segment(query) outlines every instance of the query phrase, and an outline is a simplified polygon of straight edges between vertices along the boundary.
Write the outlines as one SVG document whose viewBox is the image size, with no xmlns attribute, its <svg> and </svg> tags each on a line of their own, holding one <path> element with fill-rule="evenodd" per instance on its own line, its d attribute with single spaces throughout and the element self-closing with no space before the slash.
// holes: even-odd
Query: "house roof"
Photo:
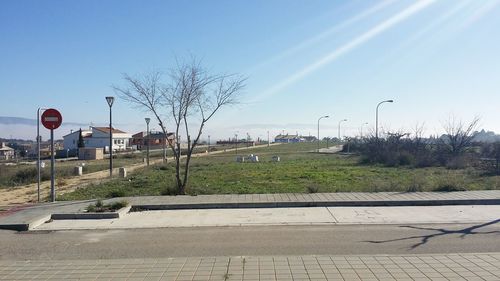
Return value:
<svg viewBox="0 0 500 281">
<path fill-rule="evenodd" d="M 277 139 L 292 139 L 301 138 L 297 135 L 292 135 L 286 134 L 288 135 L 280 135 L 282 134 L 278 135 L 274 138 Z"/>
<path fill-rule="evenodd" d="M 92 135 L 92 132 L 88 130 L 81 130 L 82 134 L 82 137 L 88 137 Z M 71 130 L 73 131 L 68 134 L 64 135 L 63 138 L 76 133 L 79 133 L 80 130 L 73 130 L 75 131 Z"/>
<path fill-rule="evenodd" d="M 155 138 L 161 138 L 164 136 L 163 132 L 152 132 L 150 133 L 151 137 Z M 132 138 L 143 138 L 147 135 L 146 132 L 142 131 L 142 132 L 137 133 L 133 135 L 132 134 Z M 175 134 L 173 133 L 167 133 L 167 138 L 171 139 L 174 138 Z"/>
<path fill-rule="evenodd" d="M 92 127 L 92 128 L 102 132 L 110 134 L 109 133 L 109 127 Z M 112 133 L 119 133 L 126 134 L 126 132 L 120 130 L 115 128 L 112 128 Z"/>
</svg>

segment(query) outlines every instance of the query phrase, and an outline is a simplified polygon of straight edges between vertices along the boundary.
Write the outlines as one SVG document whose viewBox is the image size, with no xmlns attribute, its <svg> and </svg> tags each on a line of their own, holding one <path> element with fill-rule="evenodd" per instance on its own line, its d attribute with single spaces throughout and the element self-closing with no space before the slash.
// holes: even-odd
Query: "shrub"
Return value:
<svg viewBox="0 0 500 281">
<path fill-rule="evenodd" d="M 110 210 L 118 210 L 127 206 L 128 205 L 128 201 L 124 200 L 119 200 L 121 201 L 114 202 L 109 205 Z"/>
<path fill-rule="evenodd" d="M 125 197 L 126 195 L 125 191 L 120 189 L 114 189 L 116 190 L 112 190 L 108 193 L 107 197 L 113 198 L 120 197 Z"/>
<path fill-rule="evenodd" d="M 425 183 L 425 179 L 421 177 L 414 175 L 412 178 L 410 185 L 408 186 L 406 191 L 409 192 L 420 192 L 424 190 Z"/>
<path fill-rule="evenodd" d="M 169 170 L 169 166 L 165 165 L 162 165 L 158 167 L 158 170 L 166 171 Z"/>
<path fill-rule="evenodd" d="M 319 187 L 316 185 L 308 185 L 306 188 L 306 193 L 317 193 L 319 191 Z"/>
<path fill-rule="evenodd" d="M 407 166 L 405 165 L 411 165 L 415 163 L 415 159 L 414 158 L 409 152 L 405 151 L 404 151 L 400 153 L 398 158 L 399 165 Z"/>
<path fill-rule="evenodd" d="M 17 171 L 13 176 L 11 180 L 15 185 L 32 183 L 37 181 L 37 171 L 36 167 L 31 167 L 27 168 L 24 168 Z M 41 179 L 42 181 L 49 180 L 50 178 L 50 174 L 48 170 L 42 169 L 41 172 Z"/>
<path fill-rule="evenodd" d="M 454 170 L 460 169 L 464 169 L 468 166 L 468 162 L 466 157 L 464 156 L 458 156 L 450 159 L 446 164 L 446 168 Z"/>
<path fill-rule="evenodd" d="M 449 173 L 449 174 L 441 178 L 440 179 L 437 184 L 433 191 L 449 192 L 454 191 L 466 191 L 466 184 L 464 179 L 463 176 L 459 176 L 452 174 L 454 173 Z"/>
<path fill-rule="evenodd" d="M 169 186 L 165 189 L 161 191 L 161 195 L 168 196 L 174 195 L 179 195 L 178 188 L 176 186 L 172 185 L 170 186 Z"/>
<path fill-rule="evenodd" d="M 95 204 L 95 206 L 99 208 L 103 207 L 103 205 L 104 205 L 102 200 L 100 198 Z"/>
<path fill-rule="evenodd" d="M 126 200 L 122 200 L 108 204 L 103 204 L 102 200 L 96 200 L 98 201 L 94 204 L 90 204 L 87 208 L 87 212 L 106 212 L 115 211 L 125 207 L 129 204 Z"/>
<path fill-rule="evenodd" d="M 451 183 L 447 184 L 440 185 L 432 191 L 442 192 L 446 192 L 461 191 L 466 191 L 467 189 L 463 187 L 457 186 Z"/>
</svg>

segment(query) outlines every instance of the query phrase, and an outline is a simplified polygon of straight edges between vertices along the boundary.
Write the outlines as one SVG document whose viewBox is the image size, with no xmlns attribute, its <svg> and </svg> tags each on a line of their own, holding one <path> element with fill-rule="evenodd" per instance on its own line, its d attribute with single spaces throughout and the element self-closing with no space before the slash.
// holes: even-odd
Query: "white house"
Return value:
<svg viewBox="0 0 500 281">
<path fill-rule="evenodd" d="M 0 160 L 6 160 L 13 159 L 15 155 L 15 153 L 14 149 L 11 148 L 6 145 L 5 143 L 1 142 L 0 143 Z"/>
<path fill-rule="evenodd" d="M 109 127 L 90 127 L 90 130 L 81 130 L 84 142 L 84 146 L 88 148 L 103 148 L 108 152 L 109 144 Z M 127 149 L 131 135 L 125 132 L 115 128 L 112 128 L 112 148 L 114 151 L 123 150 Z M 64 149 L 68 149 L 72 150 L 78 148 L 78 142 L 79 138 L 80 130 L 76 130 L 67 135 L 63 136 L 64 144 Z"/>
</svg>

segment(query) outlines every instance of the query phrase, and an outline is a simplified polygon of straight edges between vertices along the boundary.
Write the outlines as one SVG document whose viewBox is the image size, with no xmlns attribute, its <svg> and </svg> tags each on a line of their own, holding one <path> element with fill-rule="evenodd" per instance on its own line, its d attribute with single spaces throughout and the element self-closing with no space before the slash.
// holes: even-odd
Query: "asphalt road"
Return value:
<svg viewBox="0 0 500 281">
<path fill-rule="evenodd" d="M 13 259 L 17 260 L 34 259 L 82 259 L 145 258 L 201 256 L 282 255 L 313 255 L 388 254 L 500 252 L 500 220 L 480 224 L 384 225 L 267 226 L 168 228 L 109 230 L 49 231 L 25 232 L 0 231 L 0 259 Z"/>
</svg>

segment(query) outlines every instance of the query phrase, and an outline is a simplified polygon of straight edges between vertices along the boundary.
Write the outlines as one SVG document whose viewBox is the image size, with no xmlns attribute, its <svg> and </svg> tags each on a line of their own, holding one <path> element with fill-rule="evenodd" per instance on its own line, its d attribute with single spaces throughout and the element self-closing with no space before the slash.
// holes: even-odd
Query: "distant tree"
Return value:
<svg viewBox="0 0 500 281">
<path fill-rule="evenodd" d="M 84 140 L 83 137 L 81 127 L 79 131 L 79 136 L 77 146 L 79 148 L 84 148 L 85 146 Z"/>
<path fill-rule="evenodd" d="M 458 156 L 464 153 L 468 147 L 470 147 L 473 141 L 474 137 L 474 132 L 479 124 L 480 118 L 476 117 L 468 123 L 458 120 L 452 115 L 443 125 L 445 133 L 440 139 L 441 145 L 444 149 L 454 157 Z"/>
<path fill-rule="evenodd" d="M 160 83 L 161 76 L 158 72 L 148 75 L 143 79 L 138 79 L 125 75 L 125 80 L 129 87 L 125 88 L 115 87 L 115 89 L 122 98 L 136 105 L 153 113 L 162 128 L 166 132 L 161 116 L 169 115 L 172 119 L 176 140 L 175 144 L 169 144 L 175 159 L 177 194 L 185 194 L 188 182 L 190 162 L 194 149 L 200 142 L 200 138 L 207 123 L 220 109 L 238 102 L 238 97 L 244 87 L 245 78 L 238 75 L 229 75 L 225 74 L 215 75 L 209 73 L 195 58 L 189 62 L 178 62 L 175 68 L 170 72 L 169 79 L 165 84 Z M 181 157 L 181 143 L 180 134 L 183 130 L 186 135 L 187 151 Z M 195 128 L 193 135 L 190 131 Z M 182 164 L 181 161 L 185 156 L 185 160 Z"/>
</svg>

